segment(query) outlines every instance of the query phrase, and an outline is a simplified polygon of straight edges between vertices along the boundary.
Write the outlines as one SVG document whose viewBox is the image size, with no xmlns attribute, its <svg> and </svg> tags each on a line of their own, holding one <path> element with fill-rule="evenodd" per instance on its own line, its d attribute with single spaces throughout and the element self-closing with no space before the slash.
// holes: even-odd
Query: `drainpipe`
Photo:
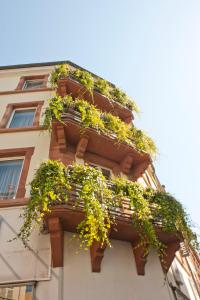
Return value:
<svg viewBox="0 0 200 300">
<path fill-rule="evenodd" d="M 61 268 L 58 268 L 58 278 L 59 276 L 58 285 L 58 300 L 62 300 L 64 299 L 63 294 L 63 282 L 64 276 L 63 267 L 59 267 Z"/>
</svg>

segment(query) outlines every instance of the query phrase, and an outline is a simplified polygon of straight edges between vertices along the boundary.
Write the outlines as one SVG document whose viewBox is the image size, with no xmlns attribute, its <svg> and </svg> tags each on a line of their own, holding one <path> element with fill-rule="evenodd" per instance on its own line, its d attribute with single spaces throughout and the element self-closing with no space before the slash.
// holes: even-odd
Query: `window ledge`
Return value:
<svg viewBox="0 0 200 300">
<path fill-rule="evenodd" d="M 28 204 L 29 198 L 23 198 L 7 199 L 1 199 L 0 197 L 0 208 L 12 207 L 17 206 L 23 206 Z"/>
<path fill-rule="evenodd" d="M 47 91 L 51 91 L 55 90 L 49 87 L 44 87 L 46 88 L 29 89 L 25 90 L 16 90 L 2 91 L 0 92 L 0 96 L 3 95 L 15 94 L 24 93 L 40 92 Z"/>
<path fill-rule="evenodd" d="M 30 127 L 25 127 L 9 128 L 0 128 L 0 134 L 3 133 L 10 133 L 17 132 L 32 131 L 44 130 L 46 129 L 42 126 L 28 126 Z"/>
</svg>

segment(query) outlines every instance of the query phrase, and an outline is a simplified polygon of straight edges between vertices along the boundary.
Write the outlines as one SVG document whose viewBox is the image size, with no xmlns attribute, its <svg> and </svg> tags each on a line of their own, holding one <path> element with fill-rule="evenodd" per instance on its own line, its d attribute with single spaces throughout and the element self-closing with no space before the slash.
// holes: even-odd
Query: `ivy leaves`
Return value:
<svg viewBox="0 0 200 300">
<path fill-rule="evenodd" d="M 129 109 L 138 113 L 140 112 L 138 107 L 136 103 L 124 92 L 118 88 L 112 85 L 107 81 L 103 79 L 99 78 L 95 78 L 92 74 L 87 71 L 86 71 L 79 69 L 71 70 L 69 65 L 65 64 L 64 64 L 57 66 L 53 72 L 51 74 L 50 82 L 52 86 L 53 87 L 57 87 L 57 83 L 59 79 L 63 79 L 64 78 L 69 77 L 73 78 L 79 82 L 92 94 L 93 94 L 93 90 L 95 89 L 105 96 L 109 99 L 119 103 Z"/>
<path fill-rule="evenodd" d="M 119 117 L 115 116 L 110 113 L 103 112 L 101 111 L 93 105 L 84 100 L 77 98 L 73 100 L 71 96 L 68 95 L 64 97 L 56 96 L 49 100 L 49 107 L 46 111 L 45 114 L 44 126 L 49 129 L 51 129 L 51 123 L 54 118 L 61 122 L 61 117 L 62 113 L 67 111 L 70 107 L 81 114 L 81 124 L 83 128 L 91 127 L 95 129 L 99 132 L 109 135 L 114 135 L 120 142 L 124 142 L 136 148 L 139 152 L 143 152 L 148 153 L 153 156 L 155 156 L 157 151 L 156 145 L 152 139 L 145 133 L 141 130 L 137 129 L 134 125 L 128 125 L 122 121 Z"/>
<path fill-rule="evenodd" d="M 23 215 L 24 222 L 18 235 L 25 244 L 30 236 L 34 223 L 39 223 L 44 219 L 45 215 L 51 211 L 54 205 L 67 203 L 70 191 L 76 189 L 77 197 L 74 204 L 75 210 L 77 205 L 81 205 L 85 216 L 83 221 L 77 225 L 77 231 L 80 242 L 81 248 L 86 249 L 92 245 L 94 241 L 98 241 L 103 245 L 110 245 L 109 235 L 111 227 L 115 227 L 115 220 L 110 212 L 115 207 L 121 207 L 123 199 L 128 199 L 132 213 L 133 226 L 137 229 L 142 243 L 148 253 L 151 248 L 155 248 L 161 256 L 163 255 L 164 247 L 158 238 L 154 225 L 159 223 L 163 231 L 174 233 L 182 236 L 188 245 L 192 245 L 198 249 L 198 244 L 196 235 L 191 231 L 191 224 L 187 215 L 181 204 L 169 194 L 165 192 L 156 191 L 150 188 L 144 189 L 140 184 L 120 178 L 115 178 L 108 184 L 101 171 L 87 165 L 74 164 L 71 166 L 65 167 L 61 162 L 49 160 L 47 162 L 43 162 L 37 171 L 31 185 L 30 200 L 28 205 L 25 209 Z"/>
</svg>

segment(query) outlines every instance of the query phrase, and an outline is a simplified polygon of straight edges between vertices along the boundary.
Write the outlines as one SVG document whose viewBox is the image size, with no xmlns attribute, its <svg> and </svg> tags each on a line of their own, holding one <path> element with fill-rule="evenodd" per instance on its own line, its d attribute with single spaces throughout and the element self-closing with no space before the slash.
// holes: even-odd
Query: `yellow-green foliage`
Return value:
<svg viewBox="0 0 200 300">
<path fill-rule="evenodd" d="M 190 221 L 185 211 L 180 203 L 173 197 L 167 193 L 143 188 L 140 184 L 120 178 L 115 178 L 108 184 L 101 171 L 87 165 L 80 165 L 75 163 L 71 166 L 66 167 L 61 162 L 49 160 L 47 162 L 43 162 L 37 171 L 31 184 L 30 201 L 24 211 L 23 216 L 24 222 L 18 235 L 25 244 L 29 238 L 33 228 L 34 223 L 40 223 L 49 212 L 53 209 L 54 205 L 61 204 L 65 204 L 69 198 L 69 192 L 76 187 L 77 197 L 74 203 L 74 210 L 80 202 L 83 203 L 84 219 L 77 227 L 78 236 L 81 241 L 81 248 L 89 248 L 95 240 L 103 244 L 110 245 L 109 232 L 111 226 L 115 228 L 115 220 L 113 216 L 110 212 L 115 207 L 121 206 L 122 200 L 127 199 L 132 210 L 132 224 L 138 231 L 141 241 L 147 252 L 152 248 L 156 248 L 160 255 L 163 255 L 164 247 L 158 238 L 155 228 L 154 221 L 161 224 L 163 231 L 176 234 L 181 238 L 183 237 L 186 244 L 191 245 L 198 250 L 198 244 L 196 236 L 192 231 L 190 225 Z"/>
<path fill-rule="evenodd" d="M 148 153 L 153 156 L 156 154 L 157 149 L 152 139 L 146 134 L 132 125 L 130 126 L 123 122 L 120 118 L 109 113 L 103 112 L 98 109 L 93 105 L 82 99 L 77 99 L 73 100 L 71 96 L 67 96 L 63 98 L 59 96 L 56 96 L 49 100 L 49 108 L 46 109 L 44 124 L 46 128 L 50 129 L 52 120 L 54 118 L 61 121 L 61 114 L 69 108 L 73 108 L 73 109 L 81 114 L 81 123 L 83 128 L 87 128 L 90 127 L 94 128 L 98 131 L 108 135 L 114 135 L 119 142 L 123 142 L 128 144 L 134 147 L 139 151 Z"/>
<path fill-rule="evenodd" d="M 52 72 L 50 81 L 52 85 L 52 87 L 56 87 L 57 86 L 57 82 L 60 78 L 67 77 L 71 77 L 75 79 L 85 86 L 88 91 L 92 94 L 94 89 L 98 90 L 101 93 L 107 97 L 108 99 L 113 100 L 117 102 L 131 110 L 137 112 L 135 113 L 139 113 L 139 109 L 135 102 L 128 96 L 127 96 L 125 92 L 122 91 L 118 88 L 110 84 L 105 80 L 100 78 L 94 78 L 94 77 L 90 72 L 79 69 L 71 70 L 70 69 L 69 65 L 65 64 L 63 65 L 57 66 L 53 72 Z"/>
</svg>

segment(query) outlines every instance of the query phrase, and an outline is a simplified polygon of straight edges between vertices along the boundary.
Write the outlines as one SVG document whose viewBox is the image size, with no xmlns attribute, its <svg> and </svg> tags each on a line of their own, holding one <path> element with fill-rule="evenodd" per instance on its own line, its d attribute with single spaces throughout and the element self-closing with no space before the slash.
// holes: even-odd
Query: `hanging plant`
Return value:
<svg viewBox="0 0 200 300">
<path fill-rule="evenodd" d="M 28 240 L 29 240 L 30 234 L 33 228 L 34 223 L 39 224 L 44 217 L 46 213 L 50 211 L 50 205 L 67 202 L 68 198 L 68 192 L 71 188 L 68 182 L 65 170 L 65 166 L 61 162 L 48 160 L 50 161 L 41 164 L 34 177 L 31 183 L 30 200 L 22 215 L 24 222 L 17 237 L 21 238 L 25 245 Z"/>
<path fill-rule="evenodd" d="M 109 211 L 109 207 L 115 205 L 112 199 L 112 194 L 107 185 L 106 180 L 101 171 L 86 165 L 75 164 L 70 170 L 68 175 L 70 180 L 72 184 L 76 184 L 81 187 L 78 191 L 77 204 L 81 201 L 83 202 L 83 212 L 85 213 L 85 217 L 83 221 L 78 225 L 77 229 L 81 243 L 81 247 L 86 249 L 92 245 L 94 241 L 100 242 L 102 244 L 110 245 L 109 236 L 110 225 L 114 223 L 114 219 L 110 216 Z"/>
<path fill-rule="evenodd" d="M 81 242 L 81 248 L 87 248 L 91 246 L 95 240 L 103 244 L 110 245 L 109 234 L 111 226 L 115 226 L 115 220 L 110 212 L 115 206 L 120 207 L 124 198 L 128 200 L 132 213 L 133 225 L 138 232 L 147 254 L 151 248 L 155 248 L 161 256 L 163 255 L 164 247 L 157 237 L 154 223 L 160 221 L 162 230 L 168 232 L 175 233 L 184 238 L 185 243 L 198 249 L 198 244 L 196 235 L 192 232 L 188 217 L 180 203 L 167 193 L 155 191 L 152 189 L 144 189 L 140 184 L 119 178 L 115 178 L 108 184 L 101 171 L 86 165 L 74 164 L 71 166 L 65 167 L 61 162 L 49 160 L 43 163 L 37 171 L 31 184 L 30 200 L 22 215 L 24 222 L 18 235 L 26 245 L 35 223 L 38 224 L 49 214 L 55 205 L 66 203 L 70 197 L 69 192 L 76 187 L 77 197 L 74 204 L 75 209 L 79 204 L 83 205 L 84 219 L 77 227 L 78 236 Z"/>
<path fill-rule="evenodd" d="M 72 74 L 72 76 L 82 84 L 91 94 L 93 93 L 94 83 L 94 79 L 93 77 L 89 72 L 78 69 L 76 69 Z"/>
<path fill-rule="evenodd" d="M 162 230 L 168 232 L 176 232 L 181 233 L 181 237 L 183 238 L 187 245 L 192 245 L 193 248 L 198 249 L 199 245 L 197 237 L 195 233 L 191 230 L 192 224 L 188 214 L 186 212 L 181 203 L 176 200 L 173 196 L 168 193 L 154 190 L 149 188 L 145 192 L 144 196 L 147 201 L 151 204 L 153 204 L 155 208 L 152 212 L 152 216 L 153 220 L 159 220 L 162 225 Z"/>
<path fill-rule="evenodd" d="M 112 99 L 120 103 L 121 105 L 125 106 L 131 110 L 135 111 L 137 113 L 141 112 L 140 111 L 138 107 L 135 102 L 122 91 L 118 88 L 117 87 L 113 87 L 110 92 Z"/>
<path fill-rule="evenodd" d="M 59 79 L 66 78 L 68 75 L 69 77 L 70 69 L 70 68 L 68 64 L 64 64 L 57 66 L 53 72 L 51 73 L 50 82 L 53 88 L 57 87 L 57 83 Z"/>
<path fill-rule="evenodd" d="M 109 99 L 111 99 L 117 102 L 131 110 L 137 112 L 135 113 L 139 113 L 139 109 L 135 102 L 122 91 L 118 88 L 113 86 L 106 81 L 106 80 L 99 78 L 94 78 L 92 74 L 90 72 L 79 69 L 71 70 L 68 64 L 63 64 L 61 65 L 56 67 L 54 71 L 51 74 L 50 81 L 53 88 L 57 87 L 57 81 L 60 79 L 64 78 L 69 77 L 73 78 L 79 82 L 92 94 L 93 94 L 93 90 L 95 89 L 104 95 Z"/>
<path fill-rule="evenodd" d="M 90 127 L 95 129 L 99 132 L 109 135 L 114 135 L 119 142 L 123 142 L 127 144 L 136 148 L 139 152 L 143 152 L 148 153 L 153 156 L 155 156 L 157 151 L 155 144 L 151 138 L 146 134 L 132 125 L 128 125 L 122 121 L 119 117 L 115 116 L 110 113 L 103 112 L 98 109 L 93 105 L 84 100 L 80 99 L 72 99 L 70 95 L 64 97 L 56 96 L 49 100 L 49 107 L 45 113 L 44 125 L 47 129 L 51 130 L 51 123 L 54 118 L 61 122 L 62 122 L 61 117 L 63 112 L 70 108 L 71 108 L 80 113 L 81 121 L 81 125 L 84 129 Z"/>
<path fill-rule="evenodd" d="M 97 91 L 109 98 L 110 98 L 111 94 L 110 96 L 110 90 L 111 88 L 109 84 L 106 80 L 102 79 L 101 80 L 100 78 L 96 80 L 94 86 Z"/>
<path fill-rule="evenodd" d="M 133 221 L 133 225 L 139 233 L 140 239 L 140 243 L 145 247 L 146 254 L 153 248 L 157 249 L 159 254 L 162 255 L 164 250 L 162 243 L 158 239 L 152 221 L 152 212 L 149 206 L 149 202 L 145 200 L 144 195 L 144 189 L 141 185 L 136 182 L 132 182 L 122 178 L 118 178 L 113 181 L 113 186 L 112 186 L 116 198 L 119 199 L 127 198 L 130 204 L 130 207 L 133 212 L 132 215 Z"/>
</svg>

